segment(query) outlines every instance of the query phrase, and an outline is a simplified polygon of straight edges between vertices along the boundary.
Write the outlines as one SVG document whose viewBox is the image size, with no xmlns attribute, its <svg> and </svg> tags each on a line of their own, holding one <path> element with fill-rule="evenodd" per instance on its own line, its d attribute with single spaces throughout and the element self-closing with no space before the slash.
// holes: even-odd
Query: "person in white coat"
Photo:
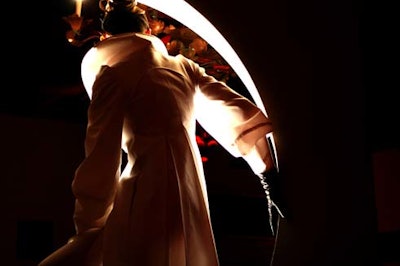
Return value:
<svg viewBox="0 0 400 266">
<path fill-rule="evenodd" d="M 160 39 L 150 34 L 146 18 L 135 6 L 127 8 L 126 1 L 121 6 L 115 1 L 109 3 L 103 22 L 103 27 L 109 37 L 101 41 L 87 52 L 82 62 L 82 80 L 91 100 L 88 112 L 88 121 L 85 145 L 85 158 L 75 172 L 72 188 L 75 199 L 74 221 L 76 233 L 67 244 L 42 261 L 40 265 L 171 266 L 218 266 L 219 262 L 210 217 L 206 183 L 200 154 L 196 141 L 196 121 L 218 142 L 235 157 L 243 157 L 249 164 L 255 175 L 276 170 L 266 136 L 272 130 L 271 121 L 255 104 L 205 72 L 199 65 L 181 55 L 170 56 Z M 128 162 L 121 173 L 121 148 L 127 153 Z"/>
</svg>

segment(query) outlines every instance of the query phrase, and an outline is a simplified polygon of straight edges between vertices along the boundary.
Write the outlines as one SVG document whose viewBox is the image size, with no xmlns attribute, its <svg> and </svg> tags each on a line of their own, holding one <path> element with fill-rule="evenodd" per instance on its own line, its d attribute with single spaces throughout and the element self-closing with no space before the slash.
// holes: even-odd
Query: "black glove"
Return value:
<svg viewBox="0 0 400 266">
<path fill-rule="evenodd" d="M 269 223 L 272 234 L 274 237 L 275 233 L 274 218 L 272 210 L 275 209 L 281 218 L 285 218 L 282 211 L 277 205 L 282 203 L 281 200 L 282 200 L 281 191 L 279 185 L 280 179 L 279 181 L 279 176 L 278 172 L 276 168 L 259 174 L 258 175 L 262 186 L 266 195 L 268 207 Z"/>
</svg>

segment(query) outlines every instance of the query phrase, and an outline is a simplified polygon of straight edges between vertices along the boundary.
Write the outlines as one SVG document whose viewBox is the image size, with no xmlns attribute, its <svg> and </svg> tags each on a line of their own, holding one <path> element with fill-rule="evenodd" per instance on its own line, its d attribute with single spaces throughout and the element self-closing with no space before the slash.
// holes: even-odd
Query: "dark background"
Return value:
<svg viewBox="0 0 400 266">
<path fill-rule="evenodd" d="M 31 1 L 21 4 L 17 2 L 7 2 L 7 13 L 12 14 L 10 18 L 4 18 L 3 29 L 3 84 L 0 111 L 8 113 L 60 118 L 64 119 L 81 120 L 85 115 L 87 100 L 80 82 L 80 61 L 84 53 L 91 46 L 75 47 L 66 41 L 65 34 L 69 27 L 61 17 L 74 13 L 74 2 L 70 0 L 49 0 L 40 2 Z M 359 36 L 352 36 L 358 40 L 359 46 L 356 51 L 360 53 L 360 68 L 365 95 L 359 95 L 366 98 L 366 118 L 370 147 L 372 151 L 393 147 L 399 147 L 399 120 L 400 106 L 397 95 L 399 90 L 397 61 L 395 55 L 397 51 L 396 42 L 398 18 L 388 1 L 347 1 Z M 302 3 L 287 5 L 286 15 L 287 23 L 302 28 L 303 35 L 296 34 L 295 28 L 291 37 L 297 41 L 318 42 L 321 36 L 312 35 L 318 25 L 313 25 L 314 17 L 301 15 L 310 13 L 309 9 L 327 9 L 332 7 L 332 1 L 319 1 L 318 4 Z M 83 4 L 82 15 L 98 20 L 98 12 L 97 1 L 87 0 Z M 339 21 L 326 22 L 330 29 L 326 32 L 332 33 L 332 29 L 339 31 L 348 25 L 333 24 Z M 262 38 L 263 25 L 246 25 L 245 19 L 243 27 L 260 27 L 260 38 Z M 325 39 L 330 36 L 323 36 L 324 29 L 320 28 L 320 33 Z M 329 11 L 334 17 L 336 10 Z M 317 44 L 313 49 L 318 49 Z"/>
<path fill-rule="evenodd" d="M 38 195 L 36 200 L 21 197 L 20 201 L 35 203 L 43 199 L 53 199 L 68 198 L 68 191 L 64 189 L 69 186 L 74 169 L 83 154 L 70 147 L 82 143 L 87 107 L 89 102 L 80 80 L 80 60 L 89 46 L 75 47 L 68 43 L 65 37 L 68 26 L 61 18 L 74 12 L 74 3 L 69 0 L 49 0 L 40 2 L 25 2 L 9 1 L 3 5 L 2 28 L 3 67 L 0 103 L 0 113 L 13 116 L 15 120 L 4 120 L 2 136 L 13 138 L 13 134 L 21 137 L 11 154 L 15 159 L 15 166 L 8 167 L 16 170 L 23 177 L 31 177 L 17 182 L 24 185 L 22 190 L 34 194 L 29 187 L 38 188 L 40 192 L 47 191 L 39 184 L 52 184 L 65 193 L 58 195 Z M 265 23 L 282 20 L 288 30 L 286 38 L 300 44 L 304 57 L 311 60 L 312 83 L 326 84 L 327 90 L 309 93 L 322 99 L 336 94 L 334 84 L 350 86 L 346 81 L 323 79 L 333 77 L 325 72 L 337 73 L 339 80 L 355 73 L 360 75 L 362 90 L 359 97 L 364 98 L 366 139 L 368 156 L 379 155 L 378 161 L 383 165 L 389 161 L 385 156 L 379 156 L 387 150 L 398 151 L 400 142 L 398 90 L 397 49 L 398 16 L 389 1 L 287 1 L 269 1 L 278 5 L 284 16 L 282 19 L 265 17 Z M 260 225 L 261 221 L 253 217 L 253 210 L 265 207 L 263 199 L 228 197 L 212 192 L 211 199 L 213 208 L 225 210 L 216 213 L 215 225 L 217 232 L 234 232 L 252 237 L 256 234 L 268 235 L 267 228 Z M 253 7 L 242 3 L 245 16 L 235 18 L 244 22 L 238 26 L 243 33 L 248 26 L 264 41 L 266 49 L 277 49 L 268 54 L 278 70 L 271 67 L 271 62 L 267 61 L 255 66 L 250 64 L 250 73 L 259 73 L 257 69 L 265 69 L 265 77 L 275 88 L 283 84 L 282 89 L 292 88 L 298 84 L 293 81 L 301 75 L 293 71 L 293 66 L 280 63 L 286 47 L 274 46 L 274 42 L 268 42 L 269 35 L 262 23 L 254 25 L 248 23 Z M 46 223 L 35 223 L 37 214 L 27 208 L 19 208 L 30 204 L 18 204 L 19 217 L 13 219 L 18 221 L 19 233 L 25 236 L 37 230 L 43 233 L 49 228 Z M 340 192 L 364 196 L 364 194 L 346 191 L 354 188 L 363 189 L 362 178 L 330 180 Z M 387 253 L 389 257 L 396 253 L 389 248 L 391 240 L 399 240 L 398 231 L 379 234 L 380 252 Z M 38 237 L 51 238 L 55 235 L 30 236 L 31 241 L 28 247 L 18 246 L 17 250 L 26 252 L 20 256 L 42 258 L 44 253 L 29 254 Z M 84 3 L 83 16 L 97 18 L 97 1 L 91 0 Z M 352 220 L 334 218 L 343 214 L 337 205 L 336 198 L 329 209 L 340 210 L 330 217 L 334 223 L 340 221 L 351 224 Z M 247 238 L 247 242 L 240 238 L 242 252 L 246 252 L 245 243 L 252 243 L 252 248 L 264 248 L 265 243 L 251 241 Z M 207 9 L 214 18 L 219 18 L 219 12 L 230 12 L 226 5 L 222 11 L 216 2 L 214 8 Z M 254 42 L 259 39 L 253 35 L 233 40 L 233 44 Z M 54 121 L 66 121 L 78 126 L 65 127 L 50 123 L 43 125 L 43 119 Z M 293 103 L 298 91 L 292 90 L 287 96 L 288 102 Z M 60 169 L 68 170 L 54 181 L 51 175 Z M 63 217 L 70 217 L 71 209 L 52 211 L 55 215 L 65 212 Z M 237 242 L 225 237 L 220 243 L 236 246 Z M 239 250 L 222 248 L 221 252 L 230 256 Z M 45 177 L 40 176 L 42 164 L 50 170 Z M 9 129 L 13 127 L 26 129 L 16 135 Z M 236 30 L 225 26 L 222 34 L 227 35 Z M 354 58 L 358 58 L 357 63 L 346 68 L 347 57 L 353 63 Z M 340 128 L 340 134 L 353 134 L 346 128 Z M 285 101 L 271 105 L 285 109 Z M 219 160 L 232 161 L 220 154 L 215 153 Z M 288 56 L 281 61 L 296 63 L 297 58 L 292 60 Z M 48 154 L 47 162 L 38 158 L 44 153 Z M 30 172 L 31 168 L 39 169 L 35 176 Z M 257 56 L 256 51 L 248 51 L 248 55 Z M 218 164 L 208 170 L 217 172 Z M 9 190 L 10 199 L 17 190 Z M 294 177 L 308 178 L 308 173 Z M 3 162 L 11 161 L 8 153 Z M 65 131 L 71 129 L 75 131 L 61 133 L 56 130 Z M 29 142 L 31 136 L 35 136 L 35 142 Z M 236 171 L 237 165 L 231 165 L 232 171 Z M 378 197 L 387 192 L 386 186 Z M 46 252 L 55 245 L 48 244 Z M 321 124 L 311 124 L 317 129 Z M 59 140 L 67 135 L 69 140 Z M 327 60 L 333 61 L 333 65 L 328 65 Z M 283 76 L 288 72 L 295 76 Z M 318 144 L 318 136 L 312 136 Z M 223 23 L 216 19 L 217 26 Z M 279 36 L 279 27 L 274 36 Z M 343 229 L 342 224 L 334 228 Z M 357 79 L 348 78 L 350 83 Z M 347 44 L 351 39 L 357 42 Z M 336 108 L 342 108 L 339 101 Z M 251 224 L 254 219 L 260 223 Z M 346 240 L 340 243 L 353 243 Z M 59 147 L 64 149 L 60 155 Z M 355 43 L 356 47 L 347 48 Z M 38 210 L 40 205 L 33 204 Z M 315 86 L 315 90 L 324 86 Z M 399 165 L 393 161 L 390 165 Z M 324 102 L 317 102 L 318 107 Z M 354 108 L 361 108 L 358 103 Z M 358 138 L 365 138 L 362 133 Z M 236 213 L 241 213 L 240 220 Z M 356 26 L 355 30 L 347 29 Z M 347 209 L 347 215 L 352 213 Z M 219 189 L 218 184 L 213 187 Z M 57 236 L 61 239 L 66 236 Z"/>
</svg>

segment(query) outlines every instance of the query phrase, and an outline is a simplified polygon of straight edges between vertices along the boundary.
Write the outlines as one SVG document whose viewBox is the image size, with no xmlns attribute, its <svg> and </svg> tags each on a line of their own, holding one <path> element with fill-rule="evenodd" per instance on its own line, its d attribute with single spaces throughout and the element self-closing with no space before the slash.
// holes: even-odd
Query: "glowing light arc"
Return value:
<svg viewBox="0 0 400 266">
<path fill-rule="evenodd" d="M 155 9 L 167 15 L 183 24 L 192 30 L 211 45 L 226 61 L 232 68 L 241 80 L 252 97 L 256 105 L 267 115 L 266 110 L 260 95 L 249 73 L 239 57 L 231 46 L 219 31 L 200 13 L 194 8 L 186 2 L 182 0 L 140 0 L 139 2 L 147 6 Z M 271 139 L 272 148 L 275 154 L 275 158 L 276 166 L 278 167 L 277 153 L 273 136 L 272 133 L 267 136 Z"/>
<path fill-rule="evenodd" d="M 266 113 L 266 111 L 257 89 L 250 75 L 239 57 L 224 37 L 208 20 L 195 9 L 186 2 L 182 0 L 140 0 L 139 2 L 145 5 L 153 8 L 167 15 L 183 24 L 192 30 L 202 38 L 205 40 L 225 59 L 242 81 L 251 95 L 256 104 Z"/>
</svg>

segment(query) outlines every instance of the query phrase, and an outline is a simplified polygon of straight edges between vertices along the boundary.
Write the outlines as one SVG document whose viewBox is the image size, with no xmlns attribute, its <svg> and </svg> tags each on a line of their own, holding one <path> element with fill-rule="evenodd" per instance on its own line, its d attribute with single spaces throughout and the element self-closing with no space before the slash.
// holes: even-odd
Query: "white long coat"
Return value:
<svg viewBox="0 0 400 266">
<path fill-rule="evenodd" d="M 82 63 L 82 78 L 91 100 L 88 112 L 88 122 L 85 146 L 87 156 L 76 171 L 72 187 L 76 200 L 74 218 L 77 234 L 69 244 L 77 243 L 95 231 L 96 239 L 85 255 L 89 257 L 87 265 L 126 266 L 215 266 L 219 265 L 210 219 L 205 179 L 200 155 L 195 138 L 196 120 L 225 148 L 234 156 L 255 155 L 256 161 L 248 161 L 254 172 L 263 171 L 266 166 L 265 152 L 266 146 L 265 137 L 271 130 L 270 120 L 252 103 L 206 73 L 204 69 L 182 56 L 169 56 L 162 42 L 153 36 L 132 33 L 113 36 L 101 42 L 87 53 Z M 121 174 L 121 147 L 127 152 L 129 162 Z"/>
</svg>

